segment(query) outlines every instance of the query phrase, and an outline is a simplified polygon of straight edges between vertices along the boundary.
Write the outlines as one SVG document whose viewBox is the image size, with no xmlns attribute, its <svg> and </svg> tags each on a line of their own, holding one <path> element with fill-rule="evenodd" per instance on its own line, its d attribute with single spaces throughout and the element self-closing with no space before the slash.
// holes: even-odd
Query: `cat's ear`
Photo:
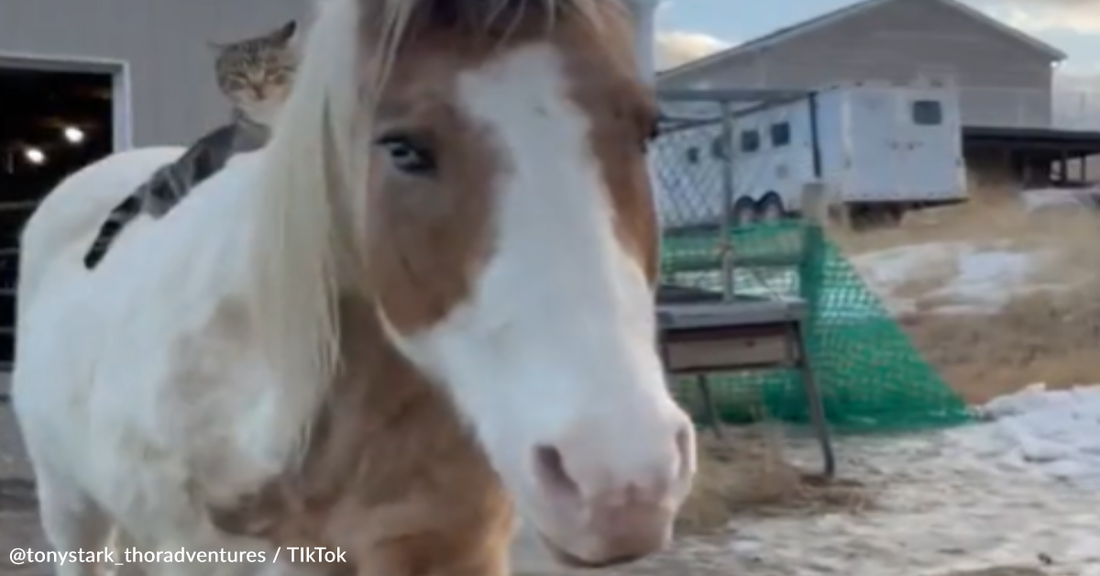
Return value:
<svg viewBox="0 0 1100 576">
<path fill-rule="evenodd" d="M 290 20 L 274 32 L 274 39 L 279 43 L 286 45 L 296 43 L 299 30 L 299 26 L 297 20 Z"/>
</svg>

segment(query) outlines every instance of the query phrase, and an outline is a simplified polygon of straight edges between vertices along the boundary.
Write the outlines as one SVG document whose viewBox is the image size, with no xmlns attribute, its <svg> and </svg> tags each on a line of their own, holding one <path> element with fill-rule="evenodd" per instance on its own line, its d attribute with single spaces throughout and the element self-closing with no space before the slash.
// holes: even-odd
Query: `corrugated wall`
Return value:
<svg viewBox="0 0 1100 576">
<path fill-rule="evenodd" d="M 0 0 L 0 56 L 13 53 L 54 57 L 72 56 L 115 59 L 129 62 L 131 71 L 133 142 L 135 146 L 164 145 L 185 145 L 225 119 L 228 113 L 227 103 L 216 88 L 213 70 L 213 54 L 206 41 L 228 41 L 264 32 L 292 18 L 310 15 L 310 0 Z"/>
<path fill-rule="evenodd" d="M 688 87 L 707 80 L 714 87 L 745 88 L 810 88 L 841 81 L 878 80 L 905 83 L 917 82 L 923 76 L 948 78 L 959 88 L 962 120 L 967 125 L 1021 127 L 1050 127 L 1052 115 L 1052 58 L 1029 46 L 937 2 L 893 2 L 754 53 L 748 53 L 661 80 L 662 87 Z"/>
</svg>

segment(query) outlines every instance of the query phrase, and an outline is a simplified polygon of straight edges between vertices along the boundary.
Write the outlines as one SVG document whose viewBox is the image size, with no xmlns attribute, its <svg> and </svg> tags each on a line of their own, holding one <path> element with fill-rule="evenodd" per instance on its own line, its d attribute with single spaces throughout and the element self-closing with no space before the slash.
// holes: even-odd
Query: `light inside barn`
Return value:
<svg viewBox="0 0 1100 576">
<path fill-rule="evenodd" d="M 63 132 L 64 136 L 67 141 L 73 144 L 79 144 L 83 142 L 85 138 L 85 133 L 80 128 L 73 126 L 67 126 Z"/>
<path fill-rule="evenodd" d="M 47 158 L 45 154 L 40 148 L 30 147 L 24 150 L 24 158 L 29 162 L 36 165 L 41 165 L 45 163 Z"/>
</svg>

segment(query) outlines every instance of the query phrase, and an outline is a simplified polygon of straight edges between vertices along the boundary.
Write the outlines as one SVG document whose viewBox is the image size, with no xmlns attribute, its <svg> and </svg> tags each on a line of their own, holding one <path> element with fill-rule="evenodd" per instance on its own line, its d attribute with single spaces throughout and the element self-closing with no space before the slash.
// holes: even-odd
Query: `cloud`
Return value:
<svg viewBox="0 0 1100 576">
<path fill-rule="evenodd" d="M 659 32 L 656 39 L 657 55 L 657 69 L 664 69 L 676 66 L 714 53 L 729 48 L 733 44 L 705 34 L 682 31 Z"/>
<path fill-rule="evenodd" d="M 1054 31 L 1069 31 L 1079 33 L 1100 33 L 1100 0 L 985 0 L 979 7 L 984 9 L 988 13 L 1012 26 L 1031 33 Z"/>
</svg>

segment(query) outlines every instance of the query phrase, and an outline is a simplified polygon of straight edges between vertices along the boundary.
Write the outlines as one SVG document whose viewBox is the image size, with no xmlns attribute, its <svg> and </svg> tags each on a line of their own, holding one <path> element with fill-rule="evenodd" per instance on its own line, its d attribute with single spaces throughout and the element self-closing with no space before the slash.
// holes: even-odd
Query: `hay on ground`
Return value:
<svg viewBox="0 0 1100 576">
<path fill-rule="evenodd" d="M 782 432 L 780 426 L 769 422 L 757 426 L 725 430 L 721 441 L 708 431 L 701 434 L 699 440 L 699 469 L 692 493 L 678 516 L 677 529 L 681 534 L 704 534 L 725 529 L 738 515 L 812 514 L 840 510 L 851 511 L 865 508 L 873 502 L 873 491 L 857 482 L 838 479 L 827 481 L 819 476 L 807 473 L 791 464 L 785 457 Z"/>
</svg>

